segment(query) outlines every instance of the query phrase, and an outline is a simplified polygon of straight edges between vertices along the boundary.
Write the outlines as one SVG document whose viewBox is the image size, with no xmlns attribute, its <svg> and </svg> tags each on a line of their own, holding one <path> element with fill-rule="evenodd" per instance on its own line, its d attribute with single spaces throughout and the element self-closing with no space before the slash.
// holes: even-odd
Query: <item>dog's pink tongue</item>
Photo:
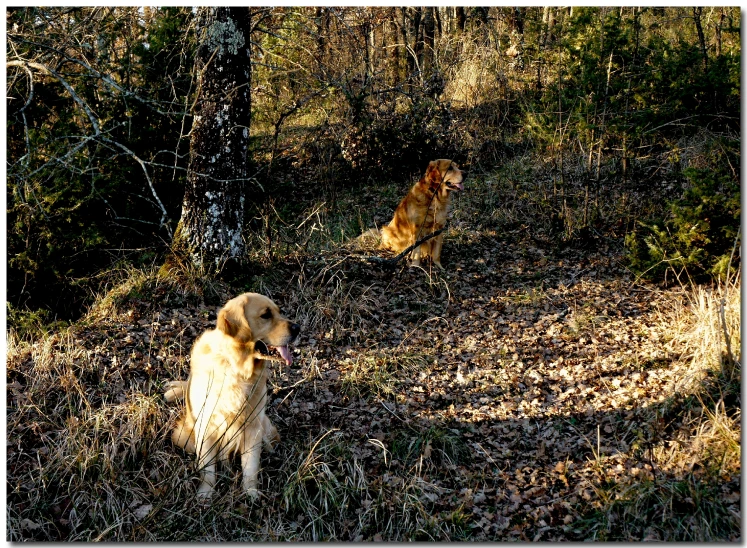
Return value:
<svg viewBox="0 0 747 548">
<path fill-rule="evenodd" d="M 280 355 L 285 361 L 287 365 L 291 365 L 293 361 L 293 358 L 288 346 L 283 346 L 279 347 L 275 347 L 279 353 Z"/>
</svg>

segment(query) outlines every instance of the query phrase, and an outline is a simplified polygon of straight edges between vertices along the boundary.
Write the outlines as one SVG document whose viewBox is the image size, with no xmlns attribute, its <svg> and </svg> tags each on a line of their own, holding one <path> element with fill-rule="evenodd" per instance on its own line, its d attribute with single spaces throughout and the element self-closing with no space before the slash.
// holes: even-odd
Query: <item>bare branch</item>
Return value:
<svg viewBox="0 0 747 548">
<path fill-rule="evenodd" d="M 168 222 L 168 214 L 155 189 L 147 168 L 147 163 L 140 158 L 126 146 L 103 135 L 97 118 L 85 101 L 81 99 L 72 87 L 58 72 L 44 64 L 21 60 L 16 61 L 8 61 L 5 67 L 20 67 L 30 73 L 31 68 L 50 75 L 59 81 L 78 105 L 84 110 L 95 133 L 83 139 L 72 149 L 66 153 L 63 157 L 50 160 L 64 164 L 65 159 L 70 157 L 90 141 L 98 139 L 102 142 L 125 152 L 139 164 L 143 170 L 148 185 L 155 200 L 161 212 L 160 226 L 165 228 L 170 238 L 173 234 Z M 32 175 L 45 167 L 48 163 L 29 174 Z M 93 71 L 100 76 L 99 72 Z"/>
<path fill-rule="evenodd" d="M 95 132 L 95 136 L 99 136 L 101 132 L 97 118 L 91 110 L 87 103 L 81 99 L 69 83 L 55 70 L 43 64 L 29 61 L 20 60 L 18 61 L 8 61 L 5 67 L 20 67 L 28 70 L 32 68 L 39 71 L 54 77 L 62 84 L 74 100 L 85 112 Z"/>
<path fill-rule="evenodd" d="M 146 166 L 146 162 L 139 158 L 135 153 L 125 146 L 120 143 L 111 140 L 107 138 L 102 138 L 102 141 L 119 148 L 128 154 L 137 162 L 138 162 L 143 170 L 146 180 L 156 202 L 161 210 L 161 216 L 160 223 L 166 230 L 170 238 L 174 236 L 168 222 L 168 214 L 164 206 L 156 192 Z"/>
<path fill-rule="evenodd" d="M 176 111 L 171 113 L 162 111 L 152 99 L 144 98 L 132 91 L 126 89 L 117 83 L 109 76 L 102 73 L 80 59 L 69 56 L 64 52 L 45 44 L 22 39 L 19 42 L 43 48 L 58 54 L 67 61 L 79 65 L 95 77 L 99 79 L 111 88 L 119 92 L 125 97 L 130 97 L 144 104 L 159 114 L 166 116 L 177 115 L 189 116 L 191 113 L 187 111 L 183 112 Z M 31 65 L 34 64 L 44 66 L 38 63 L 34 63 L 22 60 L 10 61 L 6 64 L 10 66 L 12 62 L 17 64 L 22 63 Z M 174 102 L 169 104 L 178 105 L 178 103 Z"/>
</svg>

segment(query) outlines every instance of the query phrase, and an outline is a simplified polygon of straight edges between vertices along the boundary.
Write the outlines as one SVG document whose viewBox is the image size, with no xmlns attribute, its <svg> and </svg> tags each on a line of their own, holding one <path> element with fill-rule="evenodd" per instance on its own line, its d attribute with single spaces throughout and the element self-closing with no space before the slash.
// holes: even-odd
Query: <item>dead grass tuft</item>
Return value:
<svg viewBox="0 0 747 548">
<path fill-rule="evenodd" d="M 159 307 L 165 305 L 177 306 L 188 303 L 193 303 L 203 300 L 218 301 L 228 296 L 227 286 L 210 275 L 203 269 L 185 261 L 179 263 L 173 257 L 166 265 L 159 267 L 153 266 L 141 269 L 130 266 L 120 269 L 115 269 L 107 273 L 107 280 L 101 292 L 96 296 L 83 321 L 92 322 L 106 318 L 116 318 L 126 312 L 127 307 L 134 301 L 152 304 Z"/>
<path fill-rule="evenodd" d="M 359 281 L 349 279 L 341 268 L 330 267 L 310 277 L 301 274 L 294 276 L 290 283 L 293 288 L 285 305 L 290 310 L 295 311 L 295 319 L 301 326 L 301 331 L 305 333 L 317 334 L 331 341 L 355 340 L 366 330 L 360 329 L 376 307 L 376 301 L 369 292 L 369 286 Z"/>
<path fill-rule="evenodd" d="M 718 373 L 726 382 L 738 381 L 741 373 L 741 276 L 739 272 L 730 280 L 711 287 L 699 286 L 689 294 L 688 309 L 691 319 L 689 323 L 685 323 L 685 330 L 681 334 L 682 343 L 685 348 L 685 352 L 690 358 L 691 368 L 696 371 L 701 370 Z"/>
<path fill-rule="evenodd" d="M 352 358 L 346 358 L 340 361 L 342 391 L 350 397 L 363 397 L 374 396 L 387 399 L 395 398 L 402 378 L 411 378 L 424 367 L 427 357 L 420 353 L 406 353 L 378 352 L 376 353 L 360 354 Z"/>
<path fill-rule="evenodd" d="M 662 324 L 673 333 L 669 344 L 682 352 L 679 363 L 674 365 L 683 373 L 671 387 L 672 393 L 662 406 L 648 410 L 657 425 L 669 421 L 680 426 L 672 432 L 666 428 L 653 434 L 645 449 L 646 473 L 634 474 L 619 482 L 610 482 L 607 473 L 596 490 L 602 502 L 590 519 L 592 537 L 598 540 L 646 540 L 707 542 L 740 538 L 741 414 L 741 279 L 738 273 L 728 282 L 709 287 L 684 288 L 682 299 L 666 314 L 661 315 Z"/>
</svg>

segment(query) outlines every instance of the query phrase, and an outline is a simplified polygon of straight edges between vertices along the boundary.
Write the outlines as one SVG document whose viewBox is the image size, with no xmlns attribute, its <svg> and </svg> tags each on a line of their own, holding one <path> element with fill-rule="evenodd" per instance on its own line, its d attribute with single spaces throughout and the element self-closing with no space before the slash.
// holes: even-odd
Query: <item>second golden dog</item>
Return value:
<svg viewBox="0 0 747 548">
<path fill-rule="evenodd" d="M 390 223 L 381 229 L 381 247 L 398 253 L 403 251 L 425 236 L 445 227 L 452 192 L 463 190 L 463 173 L 454 161 L 446 159 L 440 159 L 430 162 L 423 177 L 415 184 L 398 206 Z M 415 267 L 420 266 L 422 258 L 430 257 L 434 265 L 443 270 L 440 259 L 443 240 L 443 234 L 439 234 L 414 249 L 411 254 L 411 266 Z"/>
</svg>

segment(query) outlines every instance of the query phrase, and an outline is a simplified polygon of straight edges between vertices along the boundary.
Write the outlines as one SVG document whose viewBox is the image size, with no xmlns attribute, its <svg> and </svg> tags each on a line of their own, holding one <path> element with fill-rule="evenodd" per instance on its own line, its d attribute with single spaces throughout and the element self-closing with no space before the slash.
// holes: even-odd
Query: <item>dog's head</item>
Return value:
<svg viewBox="0 0 747 548">
<path fill-rule="evenodd" d="M 254 293 L 245 293 L 227 302 L 225 306 L 219 311 L 217 321 L 217 329 L 241 343 L 263 343 L 267 351 L 263 353 L 277 352 L 287 365 L 292 364 L 292 357 L 288 346 L 297 336 L 301 327 L 281 315 L 279 308 L 270 298 Z"/>
<path fill-rule="evenodd" d="M 435 190 L 439 188 L 442 183 L 445 191 L 460 191 L 464 189 L 462 182 L 465 176 L 454 161 L 446 159 L 439 159 L 430 162 L 426 170 L 425 178 L 431 188 Z"/>
</svg>

